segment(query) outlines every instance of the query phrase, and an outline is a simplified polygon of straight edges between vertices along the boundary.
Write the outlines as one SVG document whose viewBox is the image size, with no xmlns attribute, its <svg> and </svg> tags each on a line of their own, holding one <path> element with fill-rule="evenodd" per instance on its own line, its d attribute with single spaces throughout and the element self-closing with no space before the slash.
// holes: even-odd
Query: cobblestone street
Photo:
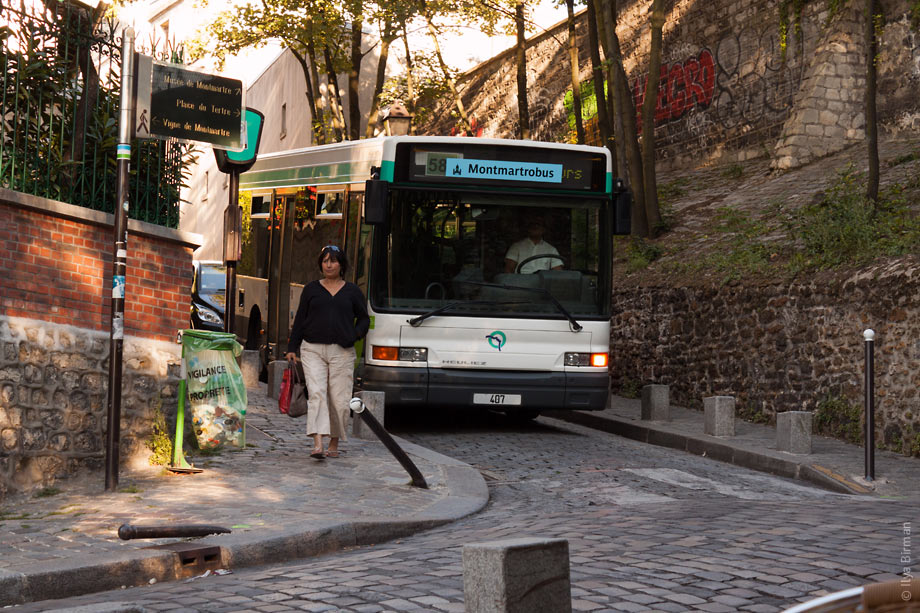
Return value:
<svg viewBox="0 0 920 613">
<path fill-rule="evenodd" d="M 580 611 L 777 611 L 814 596 L 874 581 L 898 578 L 904 526 L 920 522 L 916 502 L 849 497 L 808 487 L 796 483 L 543 418 L 531 424 L 517 425 L 497 416 L 472 420 L 457 428 L 432 423 L 395 428 L 403 437 L 479 467 L 490 483 L 491 502 L 484 511 L 465 520 L 409 538 L 305 561 L 179 582 L 22 606 L 19 611 L 57 610 L 95 603 L 94 611 L 356 611 L 463 611 L 462 544 L 522 536 L 560 537 L 570 542 L 573 609 Z"/>
</svg>

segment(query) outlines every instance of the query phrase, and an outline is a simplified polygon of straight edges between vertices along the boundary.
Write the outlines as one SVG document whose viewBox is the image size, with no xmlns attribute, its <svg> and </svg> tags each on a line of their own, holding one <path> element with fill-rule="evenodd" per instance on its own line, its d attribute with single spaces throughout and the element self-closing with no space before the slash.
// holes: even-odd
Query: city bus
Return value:
<svg viewBox="0 0 920 613">
<path fill-rule="evenodd" d="M 234 313 L 246 347 L 261 347 L 267 359 L 281 359 L 303 285 L 320 276 L 316 258 L 325 244 L 344 248 L 351 266 L 346 277 L 365 293 L 372 327 L 358 350 L 355 378 L 358 389 L 386 392 L 386 406 L 491 408 L 526 418 L 557 409 L 600 410 L 606 406 L 609 383 L 608 364 L 613 235 L 629 233 L 630 194 L 614 176 L 607 148 L 527 141 L 449 137 L 396 136 L 334 144 L 263 155 L 240 179 L 240 190 L 251 197 Z"/>
</svg>

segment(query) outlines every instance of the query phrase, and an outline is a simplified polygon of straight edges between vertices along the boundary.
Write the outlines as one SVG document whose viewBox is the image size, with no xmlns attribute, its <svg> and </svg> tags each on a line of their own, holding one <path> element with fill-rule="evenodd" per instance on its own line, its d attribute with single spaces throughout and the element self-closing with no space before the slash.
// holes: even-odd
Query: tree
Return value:
<svg viewBox="0 0 920 613">
<path fill-rule="evenodd" d="M 634 198 L 631 223 L 633 235 L 644 237 L 649 236 L 649 229 L 645 206 L 643 170 L 641 155 L 638 143 L 634 103 L 627 90 L 626 74 L 623 65 L 619 41 L 616 31 L 617 9 L 616 1 L 592 0 L 595 4 L 601 41 L 609 67 L 608 82 L 612 81 L 608 90 L 612 92 L 614 125 L 614 138 L 618 148 L 618 175 L 628 177 Z"/>
<path fill-rule="evenodd" d="M 516 74 L 518 109 L 518 138 L 523 139 L 530 139 L 531 135 L 530 128 L 530 120 L 528 104 L 527 85 L 526 50 L 525 0 L 520 0 L 515 6 L 515 15 L 514 20 L 517 40 L 516 45 Z"/>
<path fill-rule="evenodd" d="M 644 200 L 648 230 L 651 236 L 655 235 L 661 223 L 658 201 L 655 162 L 655 112 L 657 104 L 660 79 L 662 46 L 662 31 L 665 20 L 663 0 L 653 0 L 651 9 L 650 28 L 651 35 L 648 70 L 648 76 L 642 111 L 642 156 Z"/>
<path fill-rule="evenodd" d="M 245 49 L 261 47 L 271 40 L 280 40 L 300 64 L 304 78 L 308 109 L 311 115 L 314 141 L 320 143 L 335 140 L 360 138 L 360 123 L 365 116 L 371 128 L 376 122 L 380 95 L 384 82 L 389 46 L 396 36 L 395 25 L 411 18 L 416 3 L 411 0 L 395 0 L 382 4 L 372 4 L 363 0 L 336 2 L 329 0 L 266 0 L 258 4 L 247 4 L 222 12 L 188 48 L 193 57 L 212 52 L 220 66 L 227 58 Z M 362 115 L 359 97 L 359 79 L 362 60 L 371 49 L 364 49 L 364 26 L 368 21 L 376 23 L 381 31 L 381 46 L 372 101 L 368 115 Z M 339 92 L 338 74 L 347 75 L 348 117 L 343 113 L 344 105 Z"/>
<path fill-rule="evenodd" d="M 606 72 L 600 59 L 597 20 L 594 1 L 588 0 L 587 5 L 588 34 L 589 38 L 589 54 L 592 65 L 592 74 L 597 111 L 599 133 L 602 143 L 609 148 L 614 155 L 614 167 L 616 167 L 616 150 L 612 141 L 613 131 L 608 111 L 606 91 Z"/>
<path fill-rule="evenodd" d="M 570 64 L 571 66 L 571 78 L 573 93 L 573 109 L 575 121 L 576 135 L 576 142 L 580 144 L 585 144 L 585 132 L 582 114 L 582 106 L 580 76 L 574 12 L 574 0 L 565 0 L 567 12 Z"/>
</svg>

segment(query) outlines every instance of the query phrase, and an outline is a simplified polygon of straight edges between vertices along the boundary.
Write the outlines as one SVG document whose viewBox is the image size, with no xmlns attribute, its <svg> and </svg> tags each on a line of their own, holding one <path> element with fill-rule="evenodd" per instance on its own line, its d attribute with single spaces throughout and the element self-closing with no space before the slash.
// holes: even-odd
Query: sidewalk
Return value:
<svg viewBox="0 0 920 613">
<path fill-rule="evenodd" d="M 120 470 L 118 492 L 105 492 L 103 472 L 54 484 L 61 491 L 48 496 L 24 495 L 9 497 L 0 507 L 0 606 L 66 597 L 199 575 L 204 572 L 279 562 L 346 548 L 377 543 L 440 525 L 478 511 L 488 502 L 488 489 L 475 468 L 399 439 L 429 485 L 428 490 L 411 486 L 409 475 L 380 442 L 348 437 L 342 456 L 318 461 L 308 457 L 313 442 L 305 435 L 305 419 L 278 414 L 276 401 L 267 396 L 265 383 L 258 390 L 249 390 L 246 449 L 187 459 L 204 473 L 175 475 L 159 467 Z M 203 524 L 228 528 L 233 532 L 194 539 L 171 538 L 120 540 L 117 529 L 123 524 L 150 526 Z"/>
<path fill-rule="evenodd" d="M 810 482 L 821 487 L 843 493 L 895 498 L 920 498 L 920 460 L 885 451 L 875 450 L 875 481 L 865 481 L 865 448 L 822 436 L 812 436 L 812 454 L 800 455 L 778 451 L 776 447 L 776 431 L 774 426 L 735 420 L 735 437 L 717 437 L 704 434 L 704 412 L 670 405 L 670 421 L 641 421 L 641 400 L 611 396 L 606 410 L 594 412 L 580 411 L 546 413 L 550 416 L 651 444 L 677 449 L 755 470 Z"/>
</svg>

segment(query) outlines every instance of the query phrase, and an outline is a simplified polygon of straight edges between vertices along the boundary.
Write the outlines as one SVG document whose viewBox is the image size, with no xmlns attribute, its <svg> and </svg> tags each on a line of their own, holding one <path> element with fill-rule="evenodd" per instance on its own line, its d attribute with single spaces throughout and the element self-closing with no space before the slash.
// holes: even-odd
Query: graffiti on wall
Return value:
<svg viewBox="0 0 920 613">
<path fill-rule="evenodd" d="M 774 25 L 757 29 L 748 27 L 725 33 L 714 46 L 690 52 L 685 46 L 679 51 L 684 54 L 680 61 L 665 62 L 661 68 L 659 89 L 655 112 L 656 139 L 659 144 L 659 155 L 666 157 L 690 148 L 707 148 L 716 145 L 734 144 L 743 147 L 780 129 L 787 115 L 804 76 L 804 52 L 802 40 L 808 40 L 807 34 L 790 44 L 784 57 L 779 45 L 779 35 Z M 636 106 L 637 126 L 641 131 L 641 108 L 644 101 L 648 75 L 643 74 L 632 79 L 632 94 Z"/>
<path fill-rule="evenodd" d="M 709 107 L 713 99 L 716 81 L 716 66 L 713 54 L 709 49 L 702 49 L 696 57 L 691 57 L 680 63 L 666 64 L 661 65 L 659 88 L 655 111 L 655 124 L 678 120 L 695 107 L 704 109 Z M 647 88 L 648 74 L 635 78 L 632 91 L 637 112 L 637 126 L 641 131 L 641 112 Z"/>
</svg>

